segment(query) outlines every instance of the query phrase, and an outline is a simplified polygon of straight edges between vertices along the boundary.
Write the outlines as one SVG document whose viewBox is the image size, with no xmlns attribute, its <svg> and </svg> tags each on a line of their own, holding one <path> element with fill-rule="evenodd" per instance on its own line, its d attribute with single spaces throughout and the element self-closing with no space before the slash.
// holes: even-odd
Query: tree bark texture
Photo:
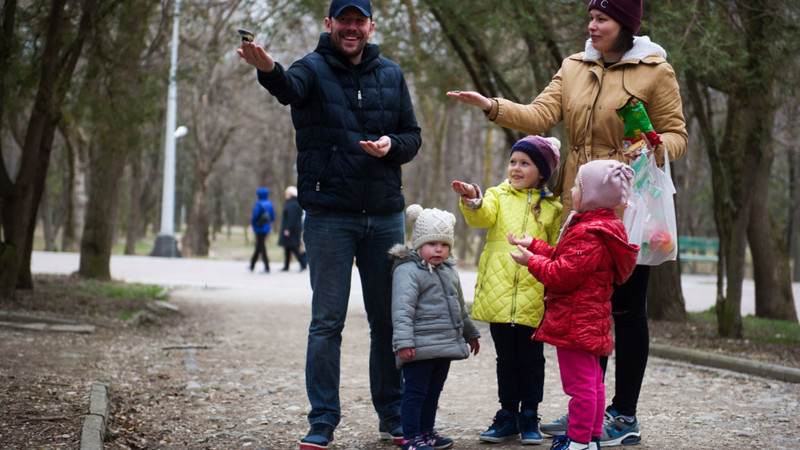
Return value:
<svg viewBox="0 0 800 450">
<path fill-rule="evenodd" d="M 651 268 L 647 294 L 647 316 L 652 319 L 674 321 L 685 321 L 687 317 L 684 298 L 682 292 L 680 267 L 678 261 L 669 261 Z"/>
</svg>

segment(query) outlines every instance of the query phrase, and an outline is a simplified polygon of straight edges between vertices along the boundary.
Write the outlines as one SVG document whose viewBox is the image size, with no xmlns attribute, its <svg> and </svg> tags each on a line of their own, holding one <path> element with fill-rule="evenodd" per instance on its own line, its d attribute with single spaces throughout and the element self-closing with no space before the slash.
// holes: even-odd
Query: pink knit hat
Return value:
<svg viewBox="0 0 800 450">
<path fill-rule="evenodd" d="M 526 153 L 538 168 L 539 172 L 545 181 L 549 180 L 552 174 L 558 165 L 560 160 L 560 155 L 559 151 L 561 144 L 557 138 L 551 137 L 547 138 L 535 135 L 531 135 L 523 138 L 515 143 L 510 150 L 511 154 L 516 151 L 520 151 Z"/>
<path fill-rule="evenodd" d="M 628 30 L 634 35 L 638 32 L 642 19 L 642 0 L 590 0 L 588 7 L 589 10 L 596 9 L 606 14 L 619 23 L 621 27 Z"/>
<path fill-rule="evenodd" d="M 581 198 L 580 205 L 581 211 L 587 211 L 599 208 L 607 208 L 612 209 L 627 202 L 631 189 L 631 185 L 634 172 L 632 168 L 626 164 L 615 160 L 595 160 L 581 166 L 578 171 L 578 178 L 581 190 Z"/>
</svg>

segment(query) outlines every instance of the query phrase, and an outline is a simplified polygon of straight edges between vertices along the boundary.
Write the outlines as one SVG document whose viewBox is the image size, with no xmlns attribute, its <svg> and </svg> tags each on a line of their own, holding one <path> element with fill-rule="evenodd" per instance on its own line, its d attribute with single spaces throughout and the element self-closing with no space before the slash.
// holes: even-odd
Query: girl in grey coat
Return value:
<svg viewBox="0 0 800 450">
<path fill-rule="evenodd" d="M 451 360 L 468 358 L 470 352 L 477 355 L 480 347 L 479 340 L 480 334 L 472 322 L 465 304 L 460 282 L 454 259 L 449 256 L 453 242 L 454 214 L 437 209 L 423 209 L 418 205 L 410 205 L 406 211 L 406 217 L 414 224 L 411 246 L 397 244 L 388 252 L 394 261 L 392 291 L 393 347 L 396 354 L 397 367 L 402 369 L 405 385 L 401 409 L 402 428 L 404 433 L 403 450 L 442 449 L 452 446 L 452 439 L 440 436 L 434 429 L 436 411 L 439 397 L 448 373 Z"/>
</svg>

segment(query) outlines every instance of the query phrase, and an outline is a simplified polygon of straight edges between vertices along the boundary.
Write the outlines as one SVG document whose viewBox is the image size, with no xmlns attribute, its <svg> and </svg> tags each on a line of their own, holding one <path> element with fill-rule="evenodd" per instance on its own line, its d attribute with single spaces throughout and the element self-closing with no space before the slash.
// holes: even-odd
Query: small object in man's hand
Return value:
<svg viewBox="0 0 800 450">
<path fill-rule="evenodd" d="M 238 29 L 238 34 L 241 38 L 243 42 L 253 42 L 254 40 L 254 33 L 251 32 L 245 29 Z"/>
</svg>

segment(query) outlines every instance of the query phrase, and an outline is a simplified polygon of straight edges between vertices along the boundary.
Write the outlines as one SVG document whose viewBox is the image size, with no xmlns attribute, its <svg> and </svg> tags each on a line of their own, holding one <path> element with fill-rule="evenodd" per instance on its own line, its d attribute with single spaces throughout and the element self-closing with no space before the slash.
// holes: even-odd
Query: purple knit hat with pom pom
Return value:
<svg viewBox="0 0 800 450">
<path fill-rule="evenodd" d="M 560 156 L 559 150 L 561 145 L 559 139 L 552 137 L 546 138 L 541 136 L 531 135 L 523 138 L 514 144 L 511 149 L 510 154 L 512 154 L 516 151 L 520 151 L 528 155 L 537 167 L 544 181 L 548 181 L 559 164 Z"/>
</svg>

